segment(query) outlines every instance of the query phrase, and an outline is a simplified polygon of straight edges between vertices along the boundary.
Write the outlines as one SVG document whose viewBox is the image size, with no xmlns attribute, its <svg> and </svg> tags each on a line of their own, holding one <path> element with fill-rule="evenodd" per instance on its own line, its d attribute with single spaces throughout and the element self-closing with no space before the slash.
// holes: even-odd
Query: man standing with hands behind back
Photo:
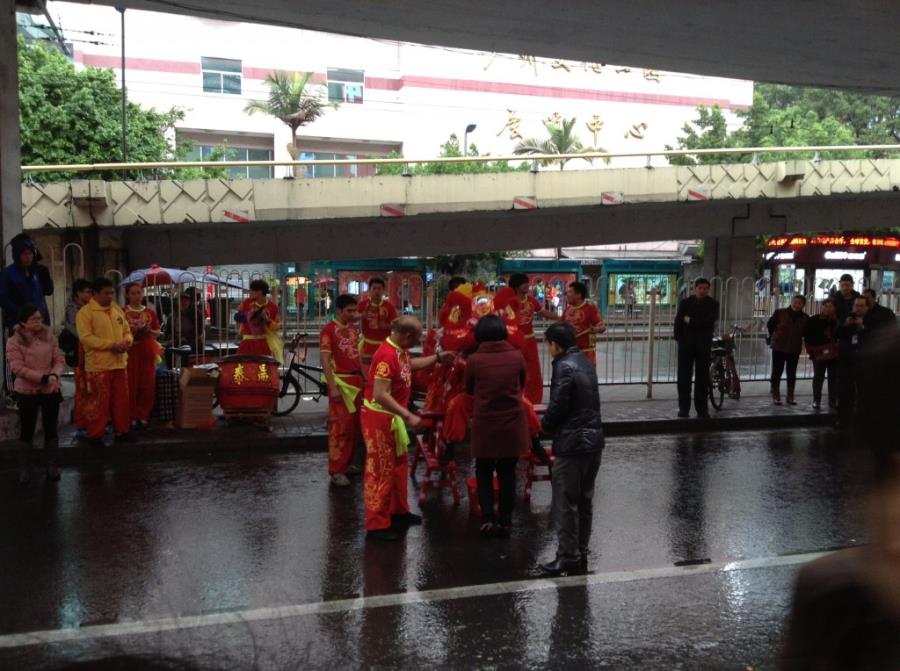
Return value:
<svg viewBox="0 0 900 671">
<path fill-rule="evenodd" d="M 708 393 L 710 357 L 712 338 L 719 311 L 719 303 L 709 296 L 711 283 L 704 278 L 698 278 L 694 283 L 693 295 L 681 301 L 676 314 L 674 326 L 674 335 L 678 345 L 678 360 L 677 383 L 679 402 L 679 417 L 685 418 L 690 415 L 692 376 L 694 374 L 694 405 L 699 418 L 708 418 Z"/>
</svg>

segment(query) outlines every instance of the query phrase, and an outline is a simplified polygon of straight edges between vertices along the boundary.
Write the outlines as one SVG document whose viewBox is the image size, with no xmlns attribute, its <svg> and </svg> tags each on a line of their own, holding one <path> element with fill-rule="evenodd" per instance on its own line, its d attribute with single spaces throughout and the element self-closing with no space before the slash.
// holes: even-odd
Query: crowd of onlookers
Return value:
<svg viewBox="0 0 900 671">
<path fill-rule="evenodd" d="M 73 420 L 80 436 L 97 446 L 111 424 L 118 442 L 133 440 L 132 432 L 147 425 L 155 400 L 157 365 L 161 360 L 160 321 L 156 312 L 145 304 L 143 287 L 133 282 L 124 287 L 126 302 L 122 307 L 115 303 L 117 287 L 107 277 L 94 280 L 75 279 L 65 313 L 65 320 L 58 338 L 52 333 L 46 298 L 54 293 L 53 281 L 33 241 L 23 233 L 12 239 L 13 262 L 0 273 L 0 301 L 2 305 L 6 359 L 5 363 L 4 392 L 8 408 L 16 410 L 20 418 L 19 455 L 19 481 L 30 481 L 31 451 L 39 414 L 42 421 L 47 479 L 58 480 L 58 421 L 61 402 L 61 379 L 66 363 L 74 371 L 75 397 Z M 180 320 L 167 336 L 174 345 L 191 344 L 201 340 L 195 299 L 187 293 L 181 297 Z"/>
<path fill-rule="evenodd" d="M 821 303 L 817 314 L 811 316 L 805 312 L 806 298 L 801 295 L 793 296 L 789 307 L 775 310 L 767 322 L 768 343 L 771 348 L 771 395 L 774 405 L 796 405 L 797 368 L 804 348 L 813 365 L 813 408 L 821 410 L 823 388 L 827 379 L 827 401 L 829 409 L 837 411 L 841 422 L 847 422 L 854 412 L 858 387 L 863 382 L 859 374 L 858 360 L 876 334 L 885 329 L 896 328 L 897 322 L 893 310 L 878 304 L 875 290 L 867 289 L 861 294 L 855 291 L 852 275 L 846 274 L 840 278 L 839 288 Z M 698 417 L 708 417 L 709 372 L 713 335 L 720 311 L 719 303 L 710 296 L 710 282 L 698 277 L 691 296 L 681 301 L 675 319 L 674 332 L 678 347 L 678 379 L 679 417 L 689 417 L 692 387 L 694 404 Z M 786 396 L 781 395 L 781 378 L 787 373 Z"/>
<path fill-rule="evenodd" d="M 810 316 L 805 312 L 806 300 L 802 295 L 794 296 L 789 307 L 775 311 L 767 323 L 772 356 L 771 395 L 775 405 L 782 405 L 780 385 L 782 375 L 786 369 L 787 384 L 786 403 L 795 405 L 796 375 L 798 363 L 804 347 L 813 364 L 813 405 L 817 410 L 821 408 L 823 387 L 827 378 L 827 400 L 829 408 L 837 411 L 842 422 L 848 421 L 855 409 L 858 386 L 865 382 L 860 378 L 858 362 L 861 355 L 879 331 L 897 327 L 896 315 L 889 308 L 878 305 L 876 291 L 868 288 L 861 294 L 854 290 L 852 276 L 844 275 L 840 280 L 839 289 L 821 303 L 818 314 Z"/>
</svg>

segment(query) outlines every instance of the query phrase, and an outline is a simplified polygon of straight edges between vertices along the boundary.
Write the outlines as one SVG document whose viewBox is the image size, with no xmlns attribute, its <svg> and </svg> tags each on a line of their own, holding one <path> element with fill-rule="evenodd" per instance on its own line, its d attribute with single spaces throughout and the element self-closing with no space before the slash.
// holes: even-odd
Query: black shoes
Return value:
<svg viewBox="0 0 900 671">
<path fill-rule="evenodd" d="M 710 414 L 707 412 L 703 412 L 697 414 L 698 419 L 710 419 Z"/>
<path fill-rule="evenodd" d="M 411 512 L 409 512 L 402 514 L 396 514 L 391 516 L 392 521 L 392 525 L 410 527 L 408 526 L 422 525 L 422 517 Z"/>
<path fill-rule="evenodd" d="M 691 412 L 687 411 L 679 411 L 677 416 L 679 417 L 677 418 L 689 418 Z"/>
<path fill-rule="evenodd" d="M 582 562 L 581 558 L 573 556 L 562 556 L 558 555 L 553 561 L 540 565 L 540 569 L 545 575 L 554 576 L 582 571 L 583 567 L 586 562 Z"/>
<path fill-rule="evenodd" d="M 399 540 L 400 536 L 395 532 L 388 528 L 389 529 L 381 529 L 368 531 L 366 535 L 366 540 L 381 541 L 385 541 L 390 542 Z"/>
</svg>

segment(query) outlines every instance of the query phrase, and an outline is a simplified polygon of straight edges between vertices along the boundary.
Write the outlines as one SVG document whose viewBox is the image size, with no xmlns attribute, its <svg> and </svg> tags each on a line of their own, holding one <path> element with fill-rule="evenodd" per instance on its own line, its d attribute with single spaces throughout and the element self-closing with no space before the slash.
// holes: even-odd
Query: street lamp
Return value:
<svg viewBox="0 0 900 671">
<path fill-rule="evenodd" d="M 464 156 L 468 156 L 468 143 L 467 139 L 470 132 L 474 132 L 477 126 L 473 123 L 471 123 L 466 126 L 464 134 L 463 153 Z"/>
<path fill-rule="evenodd" d="M 128 159 L 127 142 L 127 104 L 126 85 L 125 81 L 126 73 L 125 38 L 125 13 L 126 9 L 123 5 L 114 7 L 121 14 L 121 60 L 120 64 L 121 74 L 121 133 L 122 155 L 122 162 L 126 164 Z M 123 171 L 123 177 L 125 176 Z"/>
</svg>

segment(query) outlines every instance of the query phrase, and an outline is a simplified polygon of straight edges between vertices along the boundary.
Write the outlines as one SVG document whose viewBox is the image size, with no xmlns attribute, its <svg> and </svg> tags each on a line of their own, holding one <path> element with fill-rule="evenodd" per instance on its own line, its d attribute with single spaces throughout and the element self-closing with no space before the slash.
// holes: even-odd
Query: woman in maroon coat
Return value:
<svg viewBox="0 0 900 671">
<path fill-rule="evenodd" d="M 507 341 L 508 333 L 502 319 L 495 315 L 487 315 L 479 321 L 475 329 L 475 338 L 479 345 L 477 351 L 468 358 L 466 369 L 466 389 L 474 398 L 471 438 L 472 453 L 476 460 L 476 473 L 479 499 L 484 521 L 481 530 L 484 535 L 508 536 L 515 496 L 515 471 L 518 457 L 529 450 L 531 441 L 523 403 L 523 394 L 527 368 L 523 355 Z M 499 523 L 495 523 L 493 500 L 493 478 L 495 471 L 499 482 Z"/>
</svg>

